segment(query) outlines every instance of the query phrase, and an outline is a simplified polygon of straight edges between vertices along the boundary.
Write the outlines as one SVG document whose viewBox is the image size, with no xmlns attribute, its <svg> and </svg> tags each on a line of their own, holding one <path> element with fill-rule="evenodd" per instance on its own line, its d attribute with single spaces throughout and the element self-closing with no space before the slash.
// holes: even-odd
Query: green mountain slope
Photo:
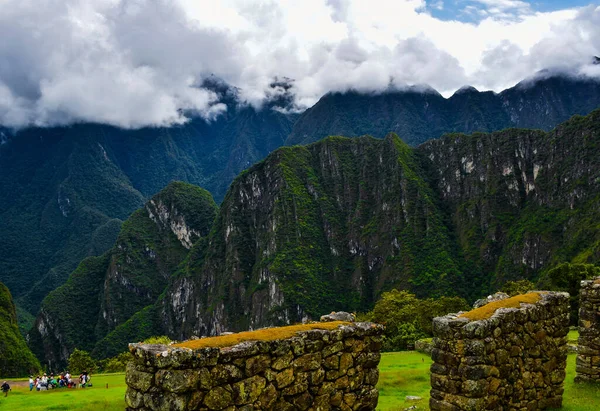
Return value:
<svg viewBox="0 0 600 411">
<path fill-rule="evenodd" d="M 39 362 L 32 353 L 28 347 L 18 328 L 16 310 L 9 290 L 4 284 L 0 283 L 0 376 L 5 377 L 22 377 L 32 373 L 37 373 L 41 368 Z"/>
<path fill-rule="evenodd" d="M 217 212 L 217 207 L 209 193 L 201 188 L 186 183 L 176 182 L 171 184 L 147 202 L 144 208 L 136 211 L 124 222 L 114 246 L 101 257 L 90 257 L 83 261 L 64 285 L 51 292 L 44 300 L 30 337 L 30 343 L 35 352 L 50 365 L 64 364 L 69 354 L 75 347 L 91 351 L 98 341 L 146 307 L 153 304 L 169 283 L 169 278 L 186 256 L 192 244 L 207 235 Z M 120 345 L 120 352 L 126 349 L 126 341 Z"/>
</svg>

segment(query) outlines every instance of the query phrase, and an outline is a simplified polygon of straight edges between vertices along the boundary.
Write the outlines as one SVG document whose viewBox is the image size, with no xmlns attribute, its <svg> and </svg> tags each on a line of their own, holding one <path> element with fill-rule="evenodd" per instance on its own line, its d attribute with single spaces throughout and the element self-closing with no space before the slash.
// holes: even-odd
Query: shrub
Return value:
<svg viewBox="0 0 600 411">
<path fill-rule="evenodd" d="M 69 358 L 69 369 L 72 374 L 78 374 L 84 371 L 90 372 L 91 373 L 97 371 L 97 365 L 88 352 L 83 350 L 75 349 Z"/>
<path fill-rule="evenodd" d="M 434 317 L 441 316 L 449 313 L 467 310 L 470 308 L 466 301 L 459 297 L 443 297 L 436 299 L 419 300 L 415 295 L 403 290 L 394 290 L 383 294 L 371 312 L 359 316 L 359 319 L 376 322 L 386 326 L 383 351 L 390 351 L 404 350 L 418 340 L 432 336 L 432 321 Z"/>
<path fill-rule="evenodd" d="M 144 341 L 143 342 L 143 343 L 148 344 L 158 344 L 169 345 L 172 341 L 169 337 L 165 336 L 152 336 L 154 337 L 150 337 Z"/>
<path fill-rule="evenodd" d="M 125 352 L 113 357 L 99 361 L 99 366 L 102 372 L 124 372 L 126 368 L 128 362 L 132 360 L 133 358 L 132 354 L 128 352 Z"/>
</svg>

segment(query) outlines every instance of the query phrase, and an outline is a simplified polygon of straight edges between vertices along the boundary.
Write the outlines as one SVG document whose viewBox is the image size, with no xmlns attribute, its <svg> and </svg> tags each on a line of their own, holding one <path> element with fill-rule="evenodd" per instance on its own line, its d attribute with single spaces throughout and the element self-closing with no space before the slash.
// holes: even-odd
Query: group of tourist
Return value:
<svg viewBox="0 0 600 411">
<path fill-rule="evenodd" d="M 32 392 L 34 388 L 38 391 L 43 391 L 58 388 L 77 388 L 78 385 L 81 388 L 90 387 L 92 386 L 91 377 L 85 370 L 79 375 L 78 384 L 72 377 L 68 371 L 57 375 L 51 374 L 49 376 L 45 373 L 41 376 L 38 375 L 35 379 L 32 375 L 29 378 L 29 387 Z M 0 386 L 0 390 L 5 394 L 6 398 L 11 388 L 7 381 L 3 381 L 5 382 Z"/>
<path fill-rule="evenodd" d="M 68 371 L 57 375 L 51 374 L 49 376 L 45 373 L 41 376 L 34 377 L 30 375 L 29 384 L 30 391 L 33 391 L 34 387 L 37 391 L 40 391 L 58 388 L 77 388 L 77 383 Z M 85 370 L 80 374 L 78 382 L 80 387 L 84 388 L 87 386 L 91 386 L 91 377 Z"/>
</svg>

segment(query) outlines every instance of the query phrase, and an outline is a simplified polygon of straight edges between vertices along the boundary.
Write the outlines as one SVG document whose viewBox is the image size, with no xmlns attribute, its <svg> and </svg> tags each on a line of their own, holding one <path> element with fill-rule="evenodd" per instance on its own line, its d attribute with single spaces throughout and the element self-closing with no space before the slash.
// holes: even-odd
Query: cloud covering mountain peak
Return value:
<svg viewBox="0 0 600 411">
<path fill-rule="evenodd" d="M 201 85 L 211 74 L 239 88 L 239 99 L 259 107 L 276 93 L 293 94 L 295 108 L 308 107 L 328 91 L 380 91 L 394 85 L 428 84 L 448 96 L 463 84 L 472 84 L 479 89 L 501 90 L 545 67 L 568 64 L 567 70 L 582 66 L 579 72 L 589 76 L 598 76 L 597 66 L 590 68 L 589 57 L 600 52 L 600 7 L 592 6 L 546 13 L 529 11 L 510 19 L 491 16 L 476 22 L 442 21 L 428 12 L 429 2 L 418 0 L 390 1 L 334 0 L 289 1 L 105 0 L 0 0 L 0 124 L 8 127 L 43 126 L 81 122 L 107 123 L 126 128 L 180 124 L 192 113 L 211 120 L 226 108 L 217 93 Z M 294 79 L 292 88 L 273 87 L 277 79 L 286 76 Z"/>
</svg>

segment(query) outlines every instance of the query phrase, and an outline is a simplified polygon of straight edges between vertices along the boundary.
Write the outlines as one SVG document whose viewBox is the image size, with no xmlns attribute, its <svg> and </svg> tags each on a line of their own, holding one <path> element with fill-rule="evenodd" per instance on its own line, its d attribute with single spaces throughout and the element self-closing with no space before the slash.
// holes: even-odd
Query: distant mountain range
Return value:
<svg viewBox="0 0 600 411">
<path fill-rule="evenodd" d="M 464 88 L 448 99 L 429 89 L 412 89 L 374 94 L 362 94 L 354 92 L 327 94 L 313 107 L 301 114 L 285 114 L 275 107 L 286 107 L 290 102 L 288 93 L 268 102 L 259 110 L 239 102 L 236 90 L 214 79 L 205 85 L 218 93 L 229 109 L 211 123 L 197 117 L 182 126 L 128 130 L 97 124 L 77 124 L 69 127 L 29 128 L 14 133 L 7 129 L 0 129 L 0 280 L 6 284 L 15 297 L 21 326 L 30 327 L 45 295 L 65 282 L 81 260 L 88 256 L 100 256 L 111 248 L 117 238 L 122 222 L 156 193 L 174 180 L 189 182 L 207 189 L 219 203 L 224 198 L 227 188 L 236 175 L 283 145 L 310 143 L 329 135 L 359 136 L 366 133 L 381 138 L 389 132 L 396 132 L 404 141 L 413 146 L 448 132 L 492 131 L 515 126 L 548 130 L 575 114 L 585 114 L 600 106 L 600 83 L 587 79 L 556 75 L 522 83 L 499 94 Z M 272 85 L 287 90 L 284 82 Z"/>
<path fill-rule="evenodd" d="M 319 102 L 307 110 L 299 117 L 286 141 L 287 145 L 312 143 L 330 135 L 341 135 L 350 137 L 369 135 L 382 138 L 389 132 L 394 132 L 410 145 L 414 146 L 447 133 L 491 132 L 511 127 L 550 130 L 575 114 L 585 115 L 600 106 L 600 81 L 589 78 L 578 78 L 541 72 L 533 79 L 526 80 L 498 94 L 491 91 L 480 92 L 471 87 L 463 87 L 447 99 L 431 88 L 415 87 L 404 90 L 369 94 L 355 92 L 331 93 L 321 98 Z"/>
</svg>

